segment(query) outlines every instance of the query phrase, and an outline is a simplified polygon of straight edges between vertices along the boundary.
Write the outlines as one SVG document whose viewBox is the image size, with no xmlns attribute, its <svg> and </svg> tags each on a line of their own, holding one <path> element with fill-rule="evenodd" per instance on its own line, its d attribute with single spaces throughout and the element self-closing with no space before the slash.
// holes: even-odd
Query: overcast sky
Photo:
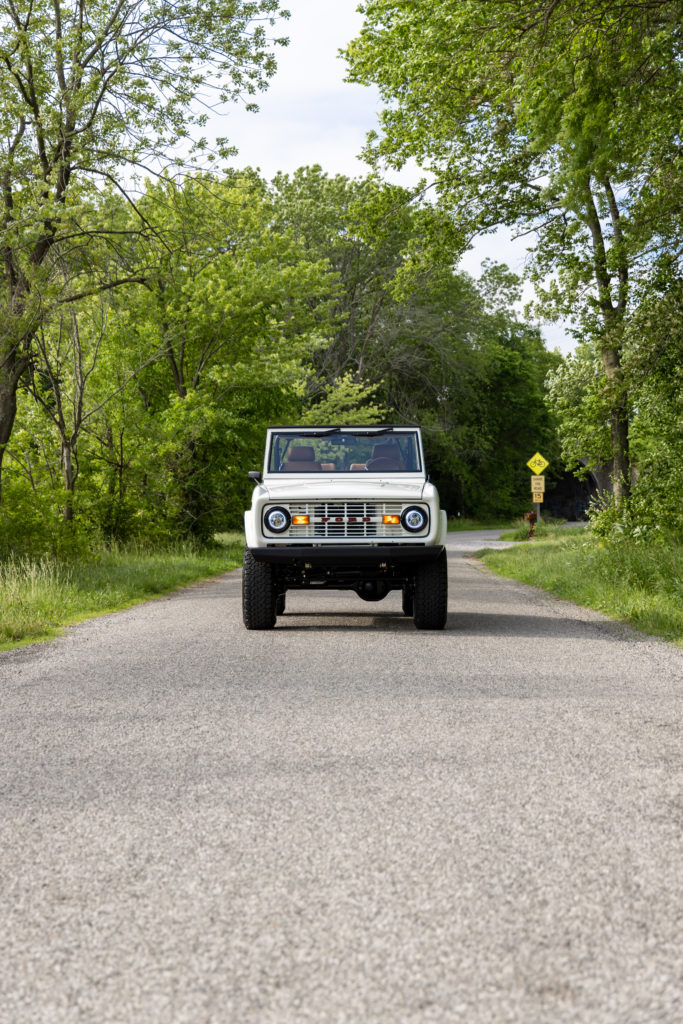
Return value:
<svg viewBox="0 0 683 1024">
<path fill-rule="evenodd" d="M 224 116 L 211 124 L 212 134 L 225 136 L 240 150 L 234 165 L 258 167 L 265 178 L 272 178 L 277 171 L 291 172 L 300 166 L 318 163 L 329 174 L 363 175 L 369 170 L 359 157 L 367 132 L 376 126 L 376 114 L 381 106 L 377 90 L 343 82 L 345 64 L 336 54 L 360 29 L 363 19 L 355 10 L 358 0 L 282 0 L 292 15 L 277 34 L 290 36 L 290 46 L 277 50 L 278 70 L 267 91 L 258 97 L 260 112 L 251 115 L 237 105 L 227 108 Z M 495 236 L 487 236 L 477 241 L 461 262 L 461 268 L 478 278 L 482 259 L 488 257 L 506 263 L 519 274 L 522 270 L 529 238 L 512 244 L 509 231 L 501 231 Z M 570 352 L 574 343 L 559 326 L 546 327 L 542 328 L 549 346 Z M 411 186 L 420 174 L 414 170 L 393 179 Z"/>
</svg>

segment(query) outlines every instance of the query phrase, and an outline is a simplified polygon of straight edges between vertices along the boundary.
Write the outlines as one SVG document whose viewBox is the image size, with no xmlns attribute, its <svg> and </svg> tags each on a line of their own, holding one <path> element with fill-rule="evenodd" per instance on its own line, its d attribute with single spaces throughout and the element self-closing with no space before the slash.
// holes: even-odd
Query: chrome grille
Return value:
<svg viewBox="0 0 683 1024">
<path fill-rule="evenodd" d="M 385 524 L 381 521 L 384 515 L 399 515 L 409 502 L 391 501 L 337 501 L 328 501 L 284 503 L 282 507 L 286 507 L 292 516 L 303 515 L 309 516 L 310 522 L 304 525 L 292 525 L 285 535 L 289 539 L 327 539 L 404 538 L 411 535 L 402 526 Z"/>
<path fill-rule="evenodd" d="M 380 535 L 379 530 L 381 525 L 378 521 L 382 514 L 376 502 L 324 502 L 313 505 L 313 536 L 320 537 L 374 537 Z M 349 522 L 355 518 L 356 522 Z"/>
</svg>

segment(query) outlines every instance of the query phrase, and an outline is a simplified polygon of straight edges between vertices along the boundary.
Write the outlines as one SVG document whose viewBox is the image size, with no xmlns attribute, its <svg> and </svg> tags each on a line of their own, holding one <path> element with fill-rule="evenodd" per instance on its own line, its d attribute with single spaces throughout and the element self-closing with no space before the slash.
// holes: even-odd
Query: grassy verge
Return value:
<svg viewBox="0 0 683 1024">
<path fill-rule="evenodd" d="M 537 539 L 553 539 L 561 536 L 557 529 L 567 520 L 559 519 L 553 519 L 549 517 L 543 517 L 540 523 L 535 524 L 534 531 L 534 537 Z M 499 539 L 503 540 L 518 541 L 527 540 L 529 532 L 529 523 L 523 519 L 519 519 L 514 525 L 514 529 L 506 530 Z M 581 527 L 571 527 L 579 530 L 586 527 L 584 523 Z"/>
<path fill-rule="evenodd" d="M 225 572 L 242 563 L 243 539 L 239 533 L 219 535 L 215 546 L 207 549 L 197 549 L 188 544 L 179 544 L 169 548 L 149 551 L 133 546 L 100 550 L 86 560 L 62 562 L 46 558 L 36 561 L 28 559 L 13 559 L 0 563 L 0 651 L 55 635 L 64 627 L 86 618 L 121 609 L 196 581 Z"/>
<path fill-rule="evenodd" d="M 608 546 L 583 531 L 557 531 L 548 539 L 540 539 L 505 550 L 482 552 L 481 557 L 493 571 L 552 592 L 560 597 L 600 611 L 650 634 L 662 636 L 683 646 L 683 539 L 669 537 L 665 543 L 649 545 L 626 542 Z"/>
<path fill-rule="evenodd" d="M 450 517 L 448 521 L 448 531 L 453 532 L 468 531 L 488 529 L 503 529 L 507 530 L 516 525 L 517 521 L 509 518 L 488 520 L 480 520 L 468 517 Z"/>
</svg>

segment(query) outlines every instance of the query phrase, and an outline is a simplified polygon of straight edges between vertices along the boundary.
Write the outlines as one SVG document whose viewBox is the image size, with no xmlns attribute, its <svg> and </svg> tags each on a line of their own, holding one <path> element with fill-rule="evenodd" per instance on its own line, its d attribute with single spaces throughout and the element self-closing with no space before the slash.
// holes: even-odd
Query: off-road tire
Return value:
<svg viewBox="0 0 683 1024">
<path fill-rule="evenodd" d="M 413 617 L 414 613 L 414 601 L 413 590 L 411 586 L 407 585 L 402 588 L 402 610 L 404 615 L 408 617 Z"/>
<path fill-rule="evenodd" d="M 447 556 L 444 549 L 437 559 L 426 563 L 418 568 L 415 579 L 414 600 L 414 623 L 417 629 L 437 630 L 445 628 L 447 617 L 448 591 Z"/>
<path fill-rule="evenodd" d="M 275 610 L 276 616 L 284 615 L 286 604 L 286 595 L 282 593 L 277 596 L 275 606 Z"/>
<path fill-rule="evenodd" d="M 261 630 L 273 628 L 276 621 L 276 594 L 275 590 L 272 564 L 256 561 L 249 549 L 245 548 L 243 563 L 242 588 L 242 601 L 244 626 L 249 630 Z"/>
</svg>

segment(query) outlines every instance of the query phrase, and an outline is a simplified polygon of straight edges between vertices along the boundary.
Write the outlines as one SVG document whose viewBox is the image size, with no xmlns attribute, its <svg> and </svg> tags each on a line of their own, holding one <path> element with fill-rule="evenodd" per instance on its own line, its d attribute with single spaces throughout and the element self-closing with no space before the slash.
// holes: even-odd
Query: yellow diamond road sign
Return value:
<svg viewBox="0 0 683 1024">
<path fill-rule="evenodd" d="M 538 452 L 527 462 L 527 466 L 536 474 L 541 474 L 545 468 L 549 465 L 549 462 Z"/>
</svg>

